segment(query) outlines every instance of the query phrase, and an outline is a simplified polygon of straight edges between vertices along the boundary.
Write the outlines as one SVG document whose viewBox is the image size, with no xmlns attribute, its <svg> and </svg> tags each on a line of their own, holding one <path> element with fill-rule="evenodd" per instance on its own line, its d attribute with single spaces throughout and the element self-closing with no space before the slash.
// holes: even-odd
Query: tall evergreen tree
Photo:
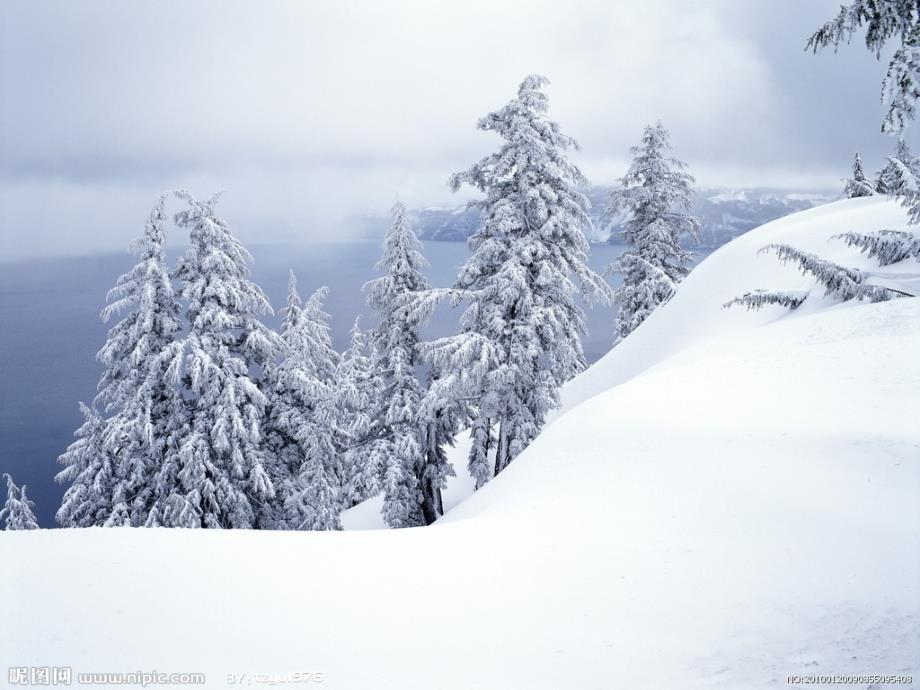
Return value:
<svg viewBox="0 0 920 690">
<path fill-rule="evenodd" d="M 336 371 L 336 393 L 337 415 L 342 436 L 342 447 L 340 476 L 343 507 L 348 508 L 378 493 L 380 488 L 378 477 L 374 467 L 374 444 L 371 440 L 375 421 L 373 411 L 380 398 L 380 385 L 372 367 L 372 351 L 369 345 L 367 334 L 361 329 L 359 319 L 356 319 L 351 332 L 351 342 L 349 348 L 343 353 Z"/>
<path fill-rule="evenodd" d="M 144 235 L 133 245 L 140 259 L 131 270 L 120 277 L 108 296 L 109 303 L 102 313 L 103 322 L 120 313 L 127 313 L 109 332 L 107 342 L 97 355 L 105 367 L 96 403 L 112 416 L 106 422 L 105 442 L 117 461 L 112 492 L 112 511 L 104 524 L 142 526 L 147 522 L 155 497 L 155 479 L 177 430 L 184 422 L 184 403 L 175 386 L 181 351 L 176 345 L 176 336 L 181 327 L 178 304 L 164 259 L 165 228 L 165 195 L 156 203 L 147 222 Z"/>
<path fill-rule="evenodd" d="M 489 476 L 489 457 L 495 454 L 491 474 L 499 474 L 539 433 L 548 412 L 559 404 L 559 387 L 586 366 L 580 340 L 585 331 L 584 317 L 574 298 L 579 290 L 590 299 L 610 299 L 609 286 L 587 266 L 588 244 L 584 230 L 591 223 L 584 212 L 585 198 L 576 188 L 586 180 L 566 153 L 578 143 L 561 132 L 559 125 L 547 118 L 548 100 L 542 89 L 549 81 L 543 77 L 531 74 L 519 86 L 517 97 L 500 109 L 480 119 L 478 129 L 497 133 L 503 140 L 498 150 L 450 179 L 454 190 L 467 183 L 485 194 L 485 199 L 472 204 L 483 212 L 483 226 L 469 241 L 474 254 L 461 268 L 454 290 L 444 293 L 471 303 L 462 316 L 459 336 L 435 342 L 425 349 L 440 378 L 432 386 L 431 397 L 444 403 L 427 406 L 435 411 L 465 398 L 475 401 L 469 469 L 480 487 Z"/>
<path fill-rule="evenodd" d="M 837 15 L 829 21 L 809 38 L 806 46 L 815 52 L 830 45 L 836 50 L 842 42 L 849 43 L 856 32 L 862 27 L 866 27 L 865 46 L 879 58 L 886 43 L 895 37 L 899 44 L 890 60 L 882 91 L 882 102 L 889 106 L 882 125 L 882 131 L 895 134 L 901 132 L 909 120 L 915 117 L 915 103 L 920 94 L 920 8 L 915 0 L 851 0 L 850 5 L 842 5 Z"/>
<path fill-rule="evenodd" d="M 692 254 L 679 246 L 681 235 L 699 236 L 700 220 L 691 214 L 694 179 L 685 171 L 686 165 L 681 161 L 666 154 L 671 150 L 668 131 L 660 123 L 645 127 L 640 145 L 631 148 L 634 158 L 626 175 L 622 178 L 620 188 L 612 191 L 609 214 L 625 209 L 630 213 L 621 237 L 628 248 L 607 270 L 622 275 L 623 283 L 615 292 L 615 300 L 619 307 L 615 327 L 616 342 L 623 339 L 636 328 L 659 306 L 671 299 L 678 283 L 688 274 Z"/>
<path fill-rule="evenodd" d="M 414 296 L 431 288 L 422 271 L 427 264 L 421 252 L 421 245 L 411 228 L 405 206 L 399 201 L 393 206 L 393 223 L 385 238 L 382 256 L 376 268 L 385 275 L 365 284 L 364 289 L 369 305 L 380 318 L 374 334 L 375 354 L 374 368 L 380 378 L 382 407 L 378 410 L 378 429 L 385 429 L 384 437 L 377 448 L 382 465 L 379 469 L 384 498 L 383 514 L 388 525 L 398 528 L 429 524 L 437 518 L 443 479 L 448 473 L 446 466 L 427 467 L 429 459 L 423 451 L 419 415 L 421 393 L 416 371 L 418 362 L 419 320 L 412 318 L 408 303 Z"/>
<path fill-rule="evenodd" d="M 8 495 L 4 507 L 0 512 L 0 520 L 4 521 L 4 530 L 30 530 L 39 528 L 33 509 L 35 504 L 27 496 L 25 484 L 20 488 L 16 486 L 10 474 L 3 474 L 7 482 Z"/>
<path fill-rule="evenodd" d="M 288 298 L 281 336 L 281 362 L 266 368 L 266 383 L 271 403 L 268 424 L 269 449 L 278 459 L 275 470 L 278 493 L 278 509 L 274 521 L 276 527 L 307 530 L 340 529 L 339 514 L 341 509 L 340 490 L 337 472 L 339 457 L 337 424 L 334 395 L 335 373 L 339 358 L 332 346 L 328 315 L 321 309 L 329 289 L 321 287 L 303 304 L 297 291 L 295 275 L 291 271 Z"/>
<path fill-rule="evenodd" d="M 844 194 L 846 198 L 856 198 L 860 197 L 873 196 L 876 192 L 875 188 L 865 175 L 861 159 L 857 152 L 854 159 L 852 177 L 847 179 L 844 190 Z"/>
<path fill-rule="evenodd" d="M 265 363 L 264 372 L 264 389 L 268 402 L 264 435 L 266 451 L 275 459 L 270 465 L 272 482 L 276 492 L 271 511 L 271 517 L 266 516 L 264 521 L 276 529 L 287 529 L 291 497 L 295 491 L 294 479 L 303 460 L 301 449 L 296 439 L 296 433 L 301 413 L 309 413 L 306 402 L 298 399 L 298 391 L 311 381 L 304 375 L 298 375 L 301 369 L 295 365 L 301 360 L 302 354 L 297 342 L 303 311 L 303 303 L 298 290 L 296 277 L 292 269 L 289 274 L 287 302 L 282 312 L 282 320 L 276 356 Z M 309 391 L 316 387 L 307 385 Z"/>
<path fill-rule="evenodd" d="M 58 516 L 64 526 L 115 525 L 144 525 L 154 498 L 153 476 L 161 464 L 176 418 L 182 418 L 183 406 L 170 380 L 170 367 L 176 361 L 175 336 L 180 327 L 179 308 L 164 261 L 163 248 L 165 240 L 164 219 L 165 197 L 160 197 L 150 214 L 143 235 L 132 247 L 140 259 L 130 271 L 122 275 L 108 295 L 108 303 L 101 315 L 106 322 L 116 315 L 125 314 L 109 331 L 107 341 L 96 356 L 104 366 L 95 403 L 102 412 L 83 407 L 85 422 L 76 435 L 80 438 L 60 459 L 68 468 L 58 475 L 58 480 L 72 482 Z"/>
<path fill-rule="evenodd" d="M 183 396 L 190 400 L 190 418 L 174 453 L 164 462 L 158 482 L 163 492 L 158 512 L 161 525 L 182 527 L 231 528 L 255 528 L 272 519 L 271 505 L 276 493 L 271 478 L 271 457 L 263 448 L 263 425 L 267 401 L 252 373 L 273 357 L 277 343 L 275 336 L 257 319 L 258 314 L 272 312 L 266 296 L 249 278 L 249 254 L 214 210 L 219 194 L 202 202 L 183 191 L 178 196 L 188 204 L 187 208 L 176 215 L 176 224 L 190 231 L 190 246 L 174 272 L 187 306 L 188 332 L 182 344 L 185 351 Z"/>
</svg>

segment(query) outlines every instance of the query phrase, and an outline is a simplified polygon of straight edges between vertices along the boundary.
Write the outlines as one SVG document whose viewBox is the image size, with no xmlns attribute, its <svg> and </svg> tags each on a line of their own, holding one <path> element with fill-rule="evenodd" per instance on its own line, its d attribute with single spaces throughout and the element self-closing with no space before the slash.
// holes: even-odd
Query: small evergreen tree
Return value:
<svg viewBox="0 0 920 690">
<path fill-rule="evenodd" d="M 889 157 L 884 167 L 877 173 L 875 185 L 875 192 L 898 198 L 908 191 L 913 181 L 920 172 L 920 165 L 907 144 L 903 139 L 899 139 L 894 156 Z"/>
<path fill-rule="evenodd" d="M 871 183 L 866 177 L 863 168 L 862 162 L 857 152 L 854 159 L 852 177 L 846 181 L 844 192 L 845 198 L 856 198 L 860 197 L 871 196 L 876 193 L 875 189 Z"/>
<path fill-rule="evenodd" d="M 214 210 L 219 194 L 204 202 L 183 191 L 177 194 L 188 206 L 175 216 L 177 224 L 190 232 L 191 245 L 177 267 L 175 276 L 182 286 L 181 294 L 186 303 L 189 330 L 182 343 L 185 353 L 182 395 L 189 400 L 190 418 L 176 447 L 177 452 L 164 463 L 159 483 L 163 492 L 157 516 L 162 525 L 177 527 L 248 528 L 272 524 L 275 489 L 271 480 L 273 457 L 263 449 L 263 425 L 267 401 L 252 373 L 271 359 L 278 345 L 275 336 L 258 321 L 257 314 L 272 312 L 266 296 L 249 278 L 249 254 Z"/>
<path fill-rule="evenodd" d="M 842 41 L 848 43 L 861 27 L 866 26 L 865 43 L 867 48 L 879 58 L 886 43 L 894 37 L 900 42 L 890 61 L 883 84 L 882 101 L 889 106 L 881 130 L 890 133 L 899 133 L 915 115 L 915 103 L 920 94 L 920 11 L 915 0 L 851 0 L 850 4 L 841 6 L 839 13 L 810 37 L 805 47 L 815 52 L 830 45 L 837 49 Z"/>
<path fill-rule="evenodd" d="M 66 467 L 54 477 L 60 483 L 68 483 L 61 505 L 56 514 L 56 520 L 63 527 L 87 527 L 104 525 L 113 512 L 114 486 L 117 480 L 117 458 L 113 457 L 106 441 L 107 423 L 95 409 L 80 402 L 80 409 L 85 422 L 75 431 L 76 439 L 58 459 Z"/>
<path fill-rule="evenodd" d="M 623 283 L 613 294 L 619 308 L 615 326 L 616 341 L 621 340 L 638 327 L 656 308 L 670 300 L 678 283 L 688 274 L 692 254 L 682 249 L 678 243 L 682 235 L 698 236 L 701 222 L 691 214 L 693 178 L 685 171 L 686 166 L 682 161 L 666 155 L 671 149 L 668 131 L 660 123 L 645 128 L 641 144 L 631 149 L 634 159 L 619 188 L 612 193 L 607 213 L 611 215 L 625 209 L 630 214 L 621 234 L 627 249 L 607 270 L 622 275 Z"/>
<path fill-rule="evenodd" d="M 25 484 L 20 488 L 15 485 L 12 478 L 9 474 L 3 474 L 7 482 L 8 495 L 4 507 L 0 512 L 0 520 L 4 520 L 4 530 L 31 530 L 39 528 L 33 509 L 35 504 L 27 497 Z"/>
<path fill-rule="evenodd" d="M 431 289 L 421 270 L 427 265 L 421 251 L 421 245 L 411 228 L 405 206 L 399 201 L 393 206 L 393 222 L 384 240 L 383 254 L 376 268 L 385 275 L 367 283 L 364 287 L 369 306 L 379 315 L 379 321 L 374 334 L 376 357 L 374 369 L 381 383 L 381 396 L 384 403 L 377 413 L 377 427 L 386 431 L 376 449 L 381 459 L 380 480 L 384 495 L 383 515 L 388 525 L 397 528 L 429 524 L 437 518 L 441 491 L 446 470 L 442 467 L 427 468 L 427 459 L 422 449 L 419 415 L 421 395 L 416 369 L 418 363 L 419 321 L 411 317 L 408 305 L 413 295 Z"/>
</svg>

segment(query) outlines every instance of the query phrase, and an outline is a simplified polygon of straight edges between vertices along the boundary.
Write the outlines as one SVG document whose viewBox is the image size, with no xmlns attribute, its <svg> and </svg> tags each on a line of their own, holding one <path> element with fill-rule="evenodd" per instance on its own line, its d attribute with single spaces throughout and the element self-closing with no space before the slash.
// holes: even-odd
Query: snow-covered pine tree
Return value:
<svg viewBox="0 0 920 690">
<path fill-rule="evenodd" d="M 620 187 L 611 193 L 608 216 L 625 209 L 630 214 L 621 234 L 627 249 L 607 270 L 622 275 L 623 283 L 615 292 L 615 300 L 619 308 L 615 325 L 615 342 L 620 341 L 639 326 L 654 310 L 672 297 L 679 282 L 689 273 L 692 254 L 679 246 L 682 235 L 699 236 L 700 220 L 691 214 L 693 177 L 687 173 L 683 162 L 666 154 L 671 150 L 668 131 L 659 123 L 645 127 L 640 145 L 631 148 L 634 158 L 626 175 L 622 178 Z"/>
<path fill-rule="evenodd" d="M 232 528 L 259 527 L 273 518 L 272 503 L 275 493 L 271 478 L 273 457 L 263 449 L 263 425 L 267 401 L 252 373 L 272 358 L 277 346 L 277 338 L 257 319 L 258 314 L 272 312 L 265 294 L 249 278 L 248 263 L 252 257 L 232 234 L 226 222 L 215 214 L 218 195 L 201 202 L 185 191 L 177 194 L 189 207 L 175 215 L 177 224 L 190 231 L 190 246 L 174 271 L 187 307 L 188 332 L 182 344 L 186 354 L 183 373 L 184 395 L 189 401 L 189 422 L 177 444 L 177 451 L 164 464 L 157 482 L 163 492 L 158 512 L 160 524 L 177 527 Z"/>
<path fill-rule="evenodd" d="M 900 197 L 905 190 L 905 185 L 909 186 L 911 180 L 920 174 L 920 164 L 908 145 L 903 139 L 899 137 L 895 154 L 887 159 L 886 163 L 877 174 L 874 186 L 877 193 L 896 197 Z"/>
<path fill-rule="evenodd" d="M 449 180 L 454 191 L 465 183 L 485 193 L 485 199 L 471 204 L 482 211 L 483 225 L 469 242 L 474 255 L 461 268 L 454 290 L 443 293 L 471 302 L 461 319 L 460 334 L 426 347 L 439 377 L 430 390 L 436 401 L 425 407 L 431 411 L 448 408 L 461 398 L 474 398 L 476 407 L 469 469 L 481 487 L 488 475 L 494 428 L 497 432 L 493 475 L 502 471 L 539 433 L 548 412 L 559 405 L 559 387 L 585 367 L 580 338 L 586 331 L 582 312 L 574 298 L 579 290 L 589 299 L 610 300 L 610 286 L 587 266 L 588 244 L 584 230 L 591 224 L 584 211 L 586 200 L 576 187 L 586 182 L 581 172 L 568 158 L 568 150 L 578 148 L 576 141 L 562 133 L 558 124 L 547 118 L 548 98 L 542 90 L 549 80 L 533 74 L 521 82 L 516 99 L 479 120 L 478 129 L 496 133 L 502 140 L 499 149 Z"/>
<path fill-rule="evenodd" d="M 35 504 L 27 496 L 25 484 L 20 488 L 16 486 L 10 474 L 3 474 L 7 482 L 7 499 L 3 508 L 0 512 L 0 520 L 4 521 L 4 530 L 30 530 L 39 528 L 33 509 Z"/>
<path fill-rule="evenodd" d="M 845 198 L 855 198 L 875 195 L 876 191 L 871 182 L 866 178 L 861 159 L 857 152 L 854 159 L 852 177 L 846 180 L 844 191 Z"/>
<path fill-rule="evenodd" d="M 104 525 L 112 514 L 114 489 L 117 478 L 117 459 L 111 453 L 110 446 L 106 441 L 107 421 L 94 409 L 80 402 L 80 409 L 85 422 L 75 431 L 76 439 L 59 458 L 59 462 L 65 466 L 54 478 L 60 483 L 69 483 L 60 507 L 56 513 L 56 520 L 63 527 L 87 527 Z"/>
<path fill-rule="evenodd" d="M 165 196 L 161 196 L 151 211 L 144 234 L 133 246 L 140 259 L 130 271 L 122 275 L 108 295 L 109 303 L 102 313 L 102 321 L 109 321 L 112 316 L 124 313 L 124 317 L 109 331 L 107 341 L 97 356 L 105 367 L 100 383 L 96 404 L 111 416 L 107 419 L 104 440 L 116 462 L 114 483 L 111 489 L 112 510 L 104 524 L 110 526 L 146 524 L 155 499 L 155 479 L 177 430 L 184 424 L 184 403 L 175 386 L 181 351 L 175 341 L 180 328 L 179 307 L 164 259 L 165 228 Z"/>
<path fill-rule="evenodd" d="M 420 322 L 412 318 L 409 306 L 412 297 L 431 288 L 422 271 L 427 264 L 421 252 L 421 245 L 411 227 L 405 205 L 398 201 L 392 209 L 393 222 L 385 237 L 382 256 L 376 268 L 385 275 L 366 283 L 364 290 L 369 305 L 380 318 L 374 333 L 375 359 L 373 369 L 380 382 L 382 406 L 377 413 L 377 428 L 381 439 L 375 449 L 380 460 L 380 484 L 384 493 L 383 515 L 388 525 L 395 528 L 417 526 L 431 523 L 437 519 L 444 479 L 449 473 L 449 465 L 428 466 L 429 459 L 424 452 L 421 438 L 423 426 L 419 418 L 421 394 L 417 373 Z"/>
<path fill-rule="evenodd" d="M 371 440 L 374 424 L 374 408 L 378 406 L 380 398 L 380 384 L 372 369 L 372 351 L 369 346 L 367 333 L 360 328 L 360 319 L 356 319 L 352 328 L 350 346 L 342 355 L 336 373 L 335 393 L 338 412 L 339 426 L 343 435 L 340 474 L 343 507 L 348 508 L 378 493 L 380 489 L 378 473 L 373 463 L 374 444 Z"/>
<path fill-rule="evenodd" d="M 274 468 L 278 493 L 274 521 L 274 527 L 305 530 L 341 529 L 339 515 L 341 510 L 340 485 L 337 472 L 340 454 L 334 392 L 335 378 L 339 357 L 333 348 L 329 325 L 329 315 L 322 311 L 328 288 L 320 288 L 305 303 L 301 302 L 293 270 L 290 275 L 288 300 L 281 333 L 280 361 L 267 367 L 265 377 L 270 406 L 267 428 L 268 447 L 278 460 Z"/>
<path fill-rule="evenodd" d="M 856 300 L 874 302 L 879 302 L 910 295 L 891 288 L 867 283 L 868 279 L 872 275 L 857 269 L 843 266 L 784 244 L 771 244 L 762 248 L 760 252 L 774 252 L 782 263 L 795 263 L 804 275 L 811 275 L 824 289 L 824 296 L 839 301 Z M 739 304 L 749 309 L 759 309 L 768 304 L 777 304 L 790 309 L 796 309 L 802 304 L 808 295 L 808 291 L 780 291 L 759 290 L 747 293 L 724 304 L 724 309 Z"/>
<path fill-rule="evenodd" d="M 276 356 L 265 363 L 263 375 L 264 383 L 263 389 L 268 400 L 264 433 L 265 449 L 275 459 L 270 465 L 271 476 L 276 495 L 272 505 L 271 516 L 263 516 L 264 521 L 275 529 L 287 529 L 289 522 L 289 510 L 294 510 L 291 501 L 296 491 L 295 479 L 303 460 L 301 449 L 296 439 L 296 431 L 303 415 L 310 414 L 306 403 L 302 403 L 298 398 L 296 390 L 308 382 L 306 375 L 297 375 L 302 370 L 298 365 L 303 356 L 297 342 L 302 315 L 303 303 L 298 290 L 296 277 L 292 269 L 289 274 L 287 302 L 282 312 L 282 320 Z M 303 520 L 295 517 L 292 521 L 298 524 Z"/>
<path fill-rule="evenodd" d="M 882 132 L 897 133 L 903 130 L 908 120 L 915 118 L 915 103 L 920 94 L 920 8 L 915 0 L 852 0 L 849 5 L 842 5 L 837 15 L 812 35 L 806 45 L 806 50 L 810 48 L 815 52 L 830 45 L 836 50 L 842 41 L 848 43 L 861 27 L 866 26 L 865 45 L 879 59 L 886 42 L 895 37 L 899 44 L 889 63 L 887 73 L 883 83 L 882 102 L 889 106 L 882 125 Z"/>
</svg>

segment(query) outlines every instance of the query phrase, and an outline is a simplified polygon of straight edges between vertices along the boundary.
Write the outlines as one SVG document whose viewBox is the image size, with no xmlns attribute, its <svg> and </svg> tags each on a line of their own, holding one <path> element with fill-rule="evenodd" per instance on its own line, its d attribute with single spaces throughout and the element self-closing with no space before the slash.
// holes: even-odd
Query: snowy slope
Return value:
<svg viewBox="0 0 920 690">
<path fill-rule="evenodd" d="M 757 255 L 758 250 L 769 243 L 785 243 L 848 266 L 878 270 L 878 265 L 831 236 L 849 231 L 868 232 L 883 228 L 902 229 L 908 224 L 904 209 L 891 200 L 867 197 L 840 201 L 804 211 L 768 223 L 739 237 L 710 255 L 687 277 L 670 303 L 652 314 L 633 335 L 565 387 L 563 394 L 563 411 L 571 409 L 589 397 L 619 384 L 680 351 L 711 338 L 722 338 L 735 333 L 748 331 L 788 316 L 784 309 L 769 308 L 759 312 L 747 312 L 742 308 L 723 310 L 721 306 L 734 297 L 758 288 L 795 289 L 814 286 L 814 281 L 801 275 L 793 265 L 781 266 L 773 254 Z M 796 318 L 828 305 L 811 298 L 796 314 Z M 898 266 L 889 266 L 885 272 L 898 273 Z"/>
<path fill-rule="evenodd" d="M 807 212 L 766 226 L 724 247 L 694 271 L 674 300 L 566 391 L 568 408 L 509 469 L 431 528 L 384 532 L 284 533 L 100 530 L 0 533 L 0 661 L 12 665 L 69 665 L 80 671 L 150 670 L 206 672 L 210 687 L 227 687 L 226 673 L 323 672 L 327 688 L 549 689 L 638 688 L 779 688 L 794 674 L 920 674 L 920 424 L 920 300 L 908 299 L 875 305 L 805 305 L 800 312 L 720 310 L 721 303 L 748 288 L 798 287 L 802 277 L 755 250 L 767 242 L 784 241 L 854 264 L 857 255 L 826 240 L 835 232 L 901 225 L 901 210 L 885 202 L 854 200 Z"/>
</svg>

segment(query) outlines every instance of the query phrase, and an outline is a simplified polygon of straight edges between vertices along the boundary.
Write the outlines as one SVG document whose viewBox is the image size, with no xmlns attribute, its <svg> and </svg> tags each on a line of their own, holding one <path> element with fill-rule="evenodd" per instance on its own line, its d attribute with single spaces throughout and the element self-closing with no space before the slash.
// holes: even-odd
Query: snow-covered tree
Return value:
<svg viewBox="0 0 920 690">
<path fill-rule="evenodd" d="M 187 203 L 187 208 L 176 215 L 176 223 L 190 232 L 190 246 L 174 271 L 187 307 L 188 332 L 181 345 L 184 349 L 183 396 L 189 400 L 189 420 L 178 441 L 176 451 L 166 458 L 157 481 L 162 491 L 157 508 L 158 522 L 168 527 L 249 528 L 272 522 L 275 491 L 271 479 L 273 458 L 263 450 L 263 425 L 267 400 L 252 373 L 272 358 L 278 343 L 274 335 L 258 320 L 257 315 L 272 312 L 266 296 L 249 278 L 250 255 L 231 232 L 226 222 L 215 214 L 218 195 L 202 202 L 183 191 L 176 195 Z"/>
<path fill-rule="evenodd" d="M 329 289 L 320 287 L 305 303 L 301 302 L 293 270 L 290 275 L 287 306 L 285 310 L 280 341 L 280 361 L 267 366 L 265 379 L 270 405 L 267 427 L 267 445 L 276 460 L 273 469 L 278 495 L 272 523 L 277 528 L 309 530 L 340 529 L 339 514 L 341 510 L 340 488 L 337 470 L 339 461 L 338 430 L 334 394 L 335 376 L 339 358 L 332 345 L 328 315 L 322 309 Z"/>
<path fill-rule="evenodd" d="M 856 32 L 865 25 L 865 45 L 878 59 L 889 39 L 897 39 L 898 45 L 889 63 L 886 76 L 883 82 L 882 101 L 888 108 L 881 130 L 890 133 L 897 133 L 903 130 L 908 120 L 913 119 L 916 112 L 915 103 L 920 94 L 920 8 L 915 0 L 853 0 L 847 5 L 842 5 L 837 15 L 829 21 L 809 38 L 806 46 L 815 52 L 830 45 L 836 50 L 842 42 L 849 43 Z"/>
<path fill-rule="evenodd" d="M 895 154 L 887 159 L 885 165 L 877 174 L 874 186 L 877 193 L 884 194 L 898 198 L 903 196 L 905 192 L 909 192 L 911 187 L 916 187 L 916 179 L 920 172 L 920 163 L 914 155 L 905 141 L 899 138 L 897 144 Z"/>
<path fill-rule="evenodd" d="M 56 520 L 63 527 L 87 527 L 104 525 L 112 514 L 114 489 L 117 477 L 117 459 L 110 453 L 110 447 L 106 442 L 107 421 L 94 409 L 80 402 L 80 409 L 85 422 L 75 431 L 76 439 L 59 458 L 59 462 L 66 467 L 54 477 L 60 483 L 68 483 L 61 505 L 56 514 Z"/>
<path fill-rule="evenodd" d="M 372 440 L 374 425 L 374 410 L 380 399 L 380 383 L 373 370 L 373 351 L 369 345 L 367 333 L 360 328 L 360 319 L 356 319 L 352 329 L 350 346 L 342 355 L 336 373 L 335 391 L 339 426 L 343 436 L 342 447 L 340 477 L 343 507 L 348 508 L 378 493 L 380 489 L 378 473 L 374 465 L 375 445 Z"/>
<path fill-rule="evenodd" d="M 839 301 L 857 300 L 872 302 L 879 302 L 909 295 L 895 289 L 869 283 L 870 273 L 838 264 L 783 244 L 771 244 L 762 248 L 760 252 L 774 252 L 781 262 L 795 264 L 804 275 L 812 276 L 824 290 L 824 296 Z M 780 291 L 758 290 L 743 295 L 728 302 L 724 306 L 742 305 L 749 309 L 759 309 L 768 304 L 777 304 L 790 309 L 797 309 L 808 296 L 809 291 Z"/>
<path fill-rule="evenodd" d="M 876 195 L 876 191 L 872 183 L 866 178 L 861 159 L 857 152 L 854 159 L 852 177 L 847 179 L 844 190 L 844 194 L 846 198 L 854 198 Z"/>
<path fill-rule="evenodd" d="M 30 530 L 39 528 L 33 509 L 35 504 L 27 496 L 25 484 L 20 488 L 16 486 L 10 474 L 3 474 L 7 482 L 7 499 L 3 508 L 0 512 L 0 520 L 4 521 L 4 530 Z"/>
<path fill-rule="evenodd" d="M 626 175 L 622 178 L 620 187 L 611 193 L 609 215 L 625 210 L 630 214 L 621 234 L 627 249 L 607 270 L 622 275 L 623 283 L 615 292 L 615 300 L 619 308 L 615 325 L 616 342 L 623 339 L 643 322 L 654 310 L 672 297 L 678 283 L 689 273 L 692 254 L 680 247 L 679 241 L 683 235 L 698 236 L 701 222 L 690 213 L 693 193 L 693 178 L 686 171 L 684 162 L 668 155 L 671 149 L 668 131 L 659 123 L 645 127 L 640 145 L 631 148 L 634 158 Z"/>
<path fill-rule="evenodd" d="M 143 235 L 131 247 L 139 256 L 138 264 L 120 277 L 108 296 L 108 303 L 101 315 L 105 323 L 118 314 L 123 316 L 109 331 L 107 341 L 96 356 L 104 366 L 94 408 L 82 407 L 85 422 L 77 432 L 78 439 L 60 459 L 68 467 L 58 475 L 59 481 L 72 483 L 65 496 L 58 518 L 64 526 L 117 525 L 144 525 L 155 496 L 154 476 L 160 467 L 177 421 L 183 418 L 184 404 L 174 388 L 176 363 L 181 353 L 176 349 L 175 336 L 180 328 L 179 308 L 164 261 L 163 248 L 165 240 L 165 197 L 160 197 L 151 211 Z"/>
<path fill-rule="evenodd" d="M 438 517 L 437 508 L 440 504 L 440 492 L 449 468 L 440 466 L 427 467 L 428 459 L 423 451 L 419 415 L 421 394 L 417 373 L 420 322 L 410 314 L 409 303 L 415 294 L 431 289 L 421 270 L 427 265 L 421 251 L 421 245 L 411 227 L 405 206 L 398 201 L 393 208 L 393 222 L 385 237 L 382 256 L 376 268 L 385 275 L 365 284 L 364 289 L 369 305 L 378 315 L 379 321 L 374 333 L 375 358 L 374 371 L 380 382 L 382 406 L 377 413 L 377 427 L 381 432 L 381 441 L 375 446 L 380 461 L 380 482 L 384 496 L 383 515 L 388 525 L 396 528 L 430 524 Z"/>
<path fill-rule="evenodd" d="M 489 457 L 494 452 L 493 475 L 502 471 L 539 433 L 548 412 L 559 405 L 559 387 L 585 367 L 580 338 L 585 332 L 584 315 L 575 300 L 578 290 L 589 299 L 610 300 L 610 287 L 586 265 L 589 246 L 584 232 L 591 224 L 584 211 L 586 200 L 576 189 L 586 181 L 580 170 L 569 160 L 568 151 L 577 148 L 577 142 L 562 133 L 558 124 L 547 118 L 548 98 L 542 90 L 549 80 L 532 74 L 521 83 L 516 97 L 506 105 L 480 119 L 478 128 L 501 137 L 499 149 L 449 180 L 454 191 L 466 183 L 484 193 L 486 198 L 471 205 L 482 211 L 483 225 L 469 242 L 474 254 L 461 269 L 454 289 L 441 294 L 469 302 L 457 336 L 432 343 L 426 350 L 440 377 L 431 385 L 429 411 L 446 410 L 463 398 L 475 401 L 470 469 L 480 487 L 489 474 Z"/>
<path fill-rule="evenodd" d="M 102 313 L 102 321 L 109 321 L 113 315 L 126 314 L 109 332 L 107 342 L 97 355 L 104 367 L 96 404 L 109 413 L 104 440 L 116 462 L 114 483 L 111 489 L 112 511 L 104 524 L 141 526 L 146 523 L 155 498 L 155 478 L 176 432 L 184 423 L 184 403 L 175 386 L 181 351 L 175 341 L 181 326 L 178 304 L 164 258 L 165 228 L 165 195 L 155 205 L 146 224 L 145 233 L 133 246 L 140 259 L 131 270 L 120 277 L 108 296 L 109 303 Z"/>
</svg>

